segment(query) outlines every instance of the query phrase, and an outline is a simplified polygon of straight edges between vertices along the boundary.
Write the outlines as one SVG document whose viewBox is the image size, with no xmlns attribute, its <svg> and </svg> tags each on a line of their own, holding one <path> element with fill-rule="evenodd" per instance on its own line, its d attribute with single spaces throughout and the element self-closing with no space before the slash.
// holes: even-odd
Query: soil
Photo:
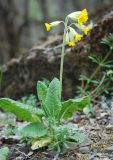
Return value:
<svg viewBox="0 0 113 160">
<path fill-rule="evenodd" d="M 15 137 L 13 138 L 7 138 L 1 135 L 0 138 L 0 147 L 7 146 L 9 147 L 10 151 L 9 155 L 7 159 L 8 160 L 113 160 L 113 116 L 110 110 L 109 106 L 112 106 L 112 102 L 111 100 L 109 104 L 104 104 L 108 107 L 103 108 L 97 101 L 95 105 L 94 106 L 94 111 L 93 115 L 89 117 L 87 116 L 83 113 L 79 112 L 75 113 L 73 117 L 70 121 L 71 122 L 79 125 L 82 131 L 87 135 L 88 135 L 88 139 L 82 144 L 76 144 L 69 149 L 69 150 L 59 153 L 55 151 L 48 151 L 47 147 L 39 150 L 33 151 L 30 149 L 30 145 L 26 145 L 28 144 L 22 142 Z M 3 127 L 4 126 L 0 126 L 1 130 L 0 133 L 2 133 Z"/>
</svg>

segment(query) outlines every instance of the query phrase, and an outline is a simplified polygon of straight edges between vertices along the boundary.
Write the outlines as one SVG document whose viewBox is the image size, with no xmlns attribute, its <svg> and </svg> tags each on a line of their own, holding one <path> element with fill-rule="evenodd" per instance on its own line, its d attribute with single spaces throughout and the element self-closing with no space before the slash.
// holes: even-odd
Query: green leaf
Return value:
<svg viewBox="0 0 113 160">
<path fill-rule="evenodd" d="M 63 130 L 70 131 L 72 130 L 73 131 L 77 131 L 79 129 L 77 124 L 65 124 L 61 125 L 57 126 L 59 127 L 55 127 L 55 129 L 58 133 L 59 132 Z"/>
<path fill-rule="evenodd" d="M 52 141 L 52 139 L 48 137 L 44 137 L 42 138 L 37 140 L 33 142 L 31 149 L 34 150 L 41 148 L 45 146 L 49 146 L 47 145 L 50 144 Z"/>
<path fill-rule="evenodd" d="M 46 97 L 47 91 L 47 87 L 44 82 L 38 81 L 37 86 L 37 91 L 39 100 L 43 102 L 41 103 L 44 103 Z"/>
<path fill-rule="evenodd" d="M 68 137 L 72 140 L 74 140 L 79 143 L 83 143 L 87 138 L 87 136 L 83 133 L 78 132 L 76 133 L 71 136 Z"/>
<path fill-rule="evenodd" d="M 47 92 L 47 93 L 44 106 L 49 116 L 53 117 L 57 117 L 59 115 L 61 108 L 62 105 L 60 99 L 60 81 L 56 78 L 54 78 L 49 85 Z"/>
<path fill-rule="evenodd" d="M 30 95 L 22 97 L 19 101 L 20 102 L 31 106 L 36 107 L 37 105 L 37 99 L 35 95 L 31 94 Z"/>
<path fill-rule="evenodd" d="M 83 110 L 84 114 L 88 117 L 94 114 L 94 109 L 92 105 L 92 104 L 88 106 L 86 106 Z"/>
<path fill-rule="evenodd" d="M 7 160 L 7 157 L 9 153 L 9 148 L 8 147 L 4 147 L 0 149 L 0 160 Z"/>
<path fill-rule="evenodd" d="M 20 128 L 18 129 L 17 132 L 18 135 L 23 137 L 34 138 L 41 137 L 47 134 L 47 131 L 43 123 L 37 122 L 33 123 L 30 123 L 25 126 L 26 127 Z"/>
<path fill-rule="evenodd" d="M 73 112 L 77 111 L 78 110 L 83 110 L 83 108 L 87 106 L 88 104 L 89 106 L 90 101 L 90 97 L 88 96 L 84 96 L 86 97 L 75 99 L 70 99 L 62 103 L 62 108 L 60 113 L 60 117 L 64 118 L 62 119 L 67 119 L 71 117 L 72 117 Z"/>
<path fill-rule="evenodd" d="M 0 101 L 0 107 L 5 110 L 5 111 L 10 112 L 14 114 L 19 118 L 23 120 L 30 121 L 28 122 L 33 122 L 40 121 L 41 115 L 42 114 L 40 110 L 40 112 L 38 112 L 39 110 L 34 107 L 27 105 L 24 104 L 20 102 L 12 100 L 13 99 L 5 98 L 1 98 Z"/>
</svg>

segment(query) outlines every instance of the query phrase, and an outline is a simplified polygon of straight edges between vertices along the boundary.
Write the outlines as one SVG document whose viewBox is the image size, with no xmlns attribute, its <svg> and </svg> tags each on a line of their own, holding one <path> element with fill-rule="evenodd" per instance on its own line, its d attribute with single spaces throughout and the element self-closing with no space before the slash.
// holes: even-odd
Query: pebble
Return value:
<svg viewBox="0 0 113 160">
<path fill-rule="evenodd" d="M 83 147 L 80 147 L 79 150 L 80 153 L 89 153 L 90 151 L 89 147 L 87 146 Z"/>
<path fill-rule="evenodd" d="M 112 154 L 113 150 L 113 146 L 109 146 L 111 147 L 107 147 L 106 150 L 107 152 L 111 152 Z"/>
</svg>

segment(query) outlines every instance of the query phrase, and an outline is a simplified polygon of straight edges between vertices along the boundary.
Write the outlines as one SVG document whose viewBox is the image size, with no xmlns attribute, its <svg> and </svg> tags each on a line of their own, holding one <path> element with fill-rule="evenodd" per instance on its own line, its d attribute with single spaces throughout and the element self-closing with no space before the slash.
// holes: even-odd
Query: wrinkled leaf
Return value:
<svg viewBox="0 0 113 160">
<path fill-rule="evenodd" d="M 37 97 L 35 95 L 31 94 L 30 95 L 24 96 L 20 99 L 19 98 L 19 102 L 29 105 L 35 107 L 37 106 Z"/>
<path fill-rule="evenodd" d="M 89 106 L 90 101 L 90 97 L 86 96 L 85 97 L 76 99 L 70 99 L 62 103 L 62 108 L 60 113 L 60 117 L 64 118 L 62 119 L 67 119 L 71 117 L 72 117 L 73 113 L 78 110 L 83 110 L 83 108 L 87 106 L 88 104 Z"/>
<path fill-rule="evenodd" d="M 0 149 L 0 160 L 7 160 L 7 157 L 9 153 L 9 148 L 8 147 L 4 147 Z"/>
<path fill-rule="evenodd" d="M 83 143 L 87 138 L 87 137 L 84 133 L 80 133 L 78 132 L 76 133 L 71 136 L 68 137 L 72 140 L 73 140 L 78 143 Z"/>
<path fill-rule="evenodd" d="M 47 131 L 43 123 L 37 122 L 33 123 L 30 123 L 25 126 L 26 127 L 20 128 L 19 127 L 17 134 L 23 137 L 34 138 L 40 137 L 46 135 L 47 133 Z"/>
<path fill-rule="evenodd" d="M 60 81 L 56 78 L 54 78 L 49 85 L 47 92 L 47 93 L 44 106 L 45 106 L 47 112 L 49 116 L 53 117 L 57 117 L 59 115 L 61 108 L 60 93 Z"/>
<path fill-rule="evenodd" d="M 47 91 L 47 87 L 44 82 L 38 81 L 37 85 L 37 89 L 38 97 L 40 101 L 44 102 L 46 97 Z"/>
<path fill-rule="evenodd" d="M 34 150 L 47 146 L 48 146 L 48 143 L 49 145 L 52 141 L 52 139 L 48 137 L 44 137 L 40 139 L 33 142 L 32 145 L 31 149 Z"/>
<path fill-rule="evenodd" d="M 93 114 L 94 114 L 94 109 L 92 105 L 90 105 L 86 107 L 83 109 L 84 114 L 89 117 L 90 116 Z"/>
<path fill-rule="evenodd" d="M 79 129 L 77 124 L 62 124 L 64 125 L 59 125 L 59 126 L 55 128 L 55 130 L 60 132 L 62 130 L 73 131 L 77 131 Z"/>
<path fill-rule="evenodd" d="M 23 120 L 29 121 L 32 122 L 40 121 L 41 113 L 42 115 L 41 110 L 38 112 L 38 109 L 34 107 L 27 105 L 24 104 L 20 102 L 7 98 L 1 98 L 0 101 L 0 107 L 5 110 L 5 111 L 10 112 L 14 114 L 19 118 Z"/>
</svg>

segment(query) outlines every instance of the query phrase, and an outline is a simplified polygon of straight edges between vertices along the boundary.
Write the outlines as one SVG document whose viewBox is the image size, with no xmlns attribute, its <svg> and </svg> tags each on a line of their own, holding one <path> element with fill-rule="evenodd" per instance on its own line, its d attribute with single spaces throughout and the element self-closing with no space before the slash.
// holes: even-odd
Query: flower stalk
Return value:
<svg viewBox="0 0 113 160">
<path fill-rule="evenodd" d="M 64 58 L 65 52 L 66 38 L 66 34 L 68 26 L 68 17 L 66 17 L 64 25 L 64 29 L 63 42 L 62 46 L 61 57 L 60 70 L 60 83 L 61 87 L 60 100 L 62 97 L 62 89 L 63 75 L 63 68 Z"/>
<path fill-rule="evenodd" d="M 45 23 L 46 30 L 49 31 L 54 27 L 55 27 L 62 23 L 64 24 L 64 30 L 63 39 L 61 55 L 60 70 L 60 99 L 62 99 L 62 90 L 63 74 L 64 57 L 65 53 L 65 46 L 67 45 L 71 47 L 73 47 L 77 44 L 75 43 L 81 41 L 82 37 L 83 39 L 83 34 L 86 35 L 87 35 L 91 28 L 90 27 L 90 26 L 83 25 L 88 21 L 88 13 L 86 9 L 84 9 L 81 11 L 74 12 L 66 16 L 65 21 L 56 21 L 49 23 Z M 75 22 L 68 25 L 68 20 L 74 21 Z M 73 25 L 76 27 L 71 27 Z M 79 32 L 78 30 L 80 30 L 80 34 Z"/>
</svg>

